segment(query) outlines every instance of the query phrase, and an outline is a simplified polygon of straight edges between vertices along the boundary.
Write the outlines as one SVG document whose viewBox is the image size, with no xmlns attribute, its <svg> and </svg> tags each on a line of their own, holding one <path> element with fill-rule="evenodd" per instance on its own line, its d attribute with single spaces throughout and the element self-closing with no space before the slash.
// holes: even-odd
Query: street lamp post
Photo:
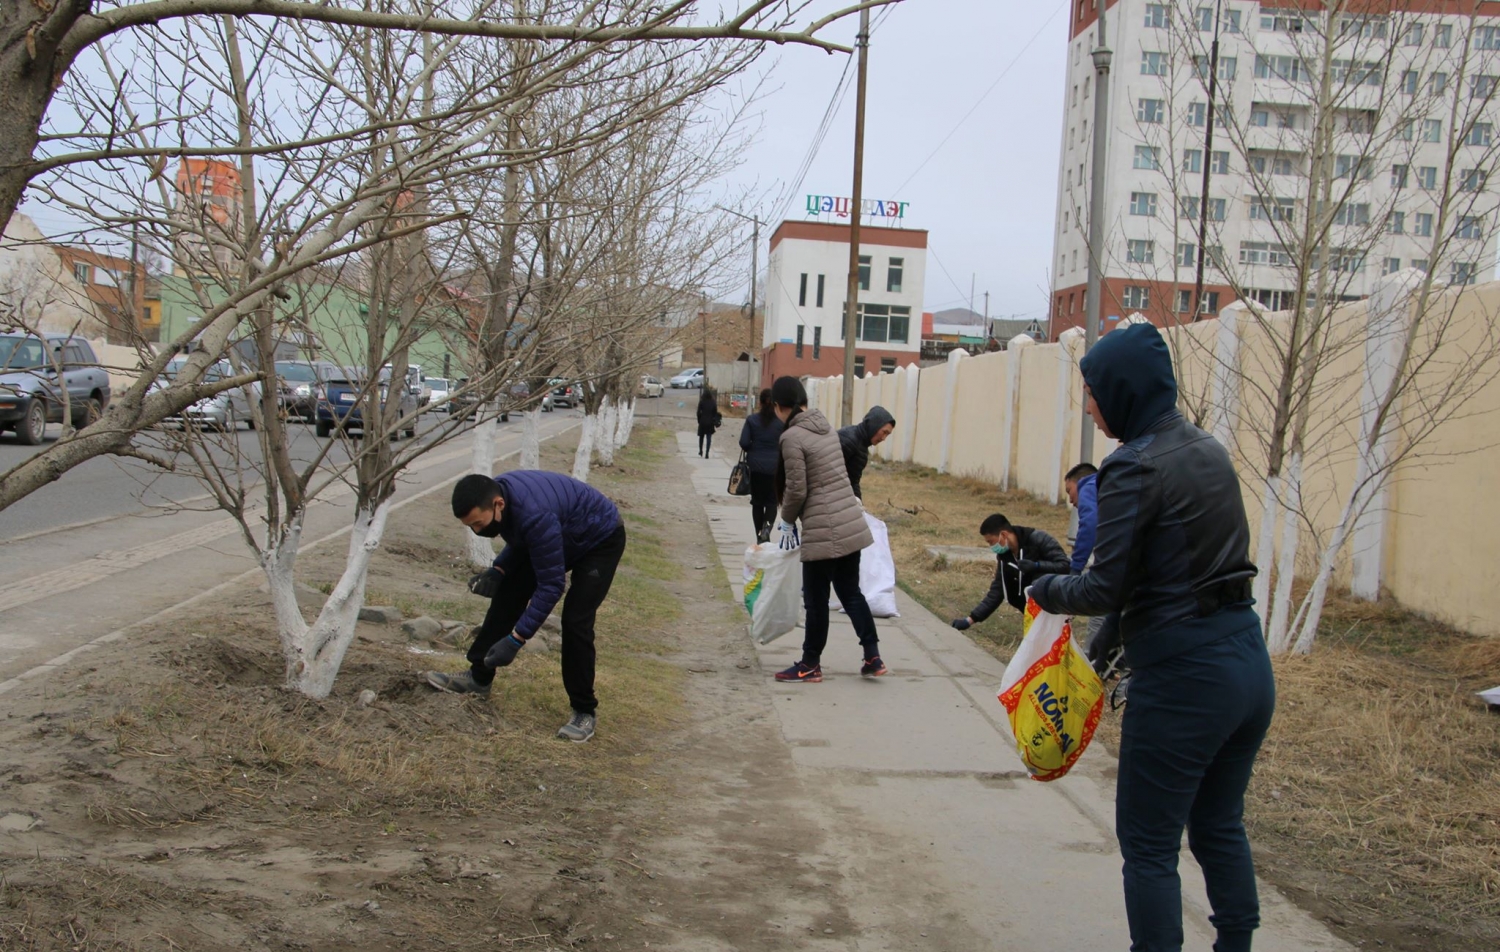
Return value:
<svg viewBox="0 0 1500 952">
<path fill-rule="evenodd" d="M 1085 353 L 1097 342 L 1100 331 L 1102 284 L 1102 271 L 1104 260 L 1104 198 L 1108 111 L 1108 85 L 1112 55 L 1107 43 L 1105 9 L 1107 2 L 1099 4 L 1097 43 L 1091 55 L 1095 69 L 1095 103 L 1092 136 L 1092 165 L 1090 181 L 1088 244 L 1088 269 L 1086 298 Z M 1083 461 L 1092 462 L 1094 425 L 1088 414 L 1082 414 L 1080 456 Z"/>
</svg>

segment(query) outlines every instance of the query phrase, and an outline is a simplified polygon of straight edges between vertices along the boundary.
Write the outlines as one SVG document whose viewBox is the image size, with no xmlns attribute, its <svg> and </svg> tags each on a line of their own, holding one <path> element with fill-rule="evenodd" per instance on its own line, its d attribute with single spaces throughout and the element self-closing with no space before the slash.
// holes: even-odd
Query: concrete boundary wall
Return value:
<svg viewBox="0 0 1500 952">
<path fill-rule="evenodd" d="M 1401 462 L 1367 513 L 1356 525 L 1336 564 L 1335 582 L 1366 598 L 1385 593 L 1417 611 L 1471 632 L 1500 635 L 1500 588 L 1488 579 L 1488 567 L 1500 562 L 1500 504 L 1486 488 L 1500 467 L 1500 391 L 1499 379 L 1474 393 Z M 1063 500 L 1062 474 L 1079 460 L 1083 411 L 1081 334 L 1067 333 L 1059 344 L 1013 341 L 1005 352 L 972 356 L 956 350 L 944 365 L 867 375 L 855 385 L 855 419 L 877 403 L 886 406 L 898 419 L 896 434 L 876 453 L 881 460 L 911 462 L 955 475 L 973 477 L 1054 502 Z M 1400 305 L 1416 277 L 1405 271 L 1383 279 L 1373 298 L 1339 307 L 1330 323 L 1345 342 L 1320 374 L 1301 466 L 1301 496 L 1308 518 L 1300 530 L 1297 574 L 1310 577 L 1348 498 L 1372 463 L 1358 448 L 1370 411 L 1371 389 L 1389 377 L 1390 341 L 1374 338 L 1401 324 L 1385 310 Z M 1219 318 L 1164 330 L 1178 370 L 1181 412 L 1227 446 L 1236 461 L 1252 530 L 1258 532 L 1274 386 L 1289 324 L 1286 315 L 1260 315 L 1236 301 Z M 1441 347 L 1472 354 L 1493 347 L 1500 322 L 1500 283 L 1437 291 L 1436 307 L 1455 315 Z M 841 377 L 809 381 L 813 402 L 837 425 L 840 421 Z M 1406 398 L 1399 409 L 1404 427 L 1376 451 L 1382 459 L 1415 427 L 1415 399 Z M 1095 429 L 1095 463 L 1118 446 Z M 1444 365 L 1440 349 L 1433 367 Z"/>
</svg>

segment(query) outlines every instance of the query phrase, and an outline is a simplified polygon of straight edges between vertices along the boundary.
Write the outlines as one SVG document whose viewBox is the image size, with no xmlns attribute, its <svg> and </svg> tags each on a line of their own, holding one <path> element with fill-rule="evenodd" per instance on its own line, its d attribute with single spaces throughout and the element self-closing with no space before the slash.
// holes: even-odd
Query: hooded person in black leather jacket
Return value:
<svg viewBox="0 0 1500 952">
<path fill-rule="evenodd" d="M 861 481 L 862 475 L 868 464 L 870 447 L 881 443 L 890 436 L 897 422 L 892 414 L 883 407 L 878 405 L 871 408 L 860 423 L 844 427 L 837 431 L 851 485 L 856 497 L 862 498 Z"/>
<path fill-rule="evenodd" d="M 1133 952 L 1176 952 L 1182 948 L 1181 889 L 1177 868 L 1183 827 L 1204 874 L 1217 932 L 1216 952 L 1247 952 L 1260 918 L 1253 865 L 1243 821 L 1243 799 L 1256 755 L 1270 723 L 1275 701 L 1274 681 L 1258 617 L 1252 607 L 1249 584 L 1257 569 L 1248 558 L 1250 536 L 1238 480 L 1226 449 L 1176 411 L 1177 387 L 1166 343 L 1152 325 L 1134 325 L 1105 335 L 1081 362 L 1091 416 L 1104 432 L 1123 444 L 1104 461 L 1098 476 L 1098 521 L 1092 568 L 1077 576 L 1055 575 L 1039 579 L 1029 592 L 1041 608 L 1052 613 L 1115 616 L 1133 677 L 1122 725 L 1115 820 L 1124 864 L 1124 888 Z"/>
</svg>

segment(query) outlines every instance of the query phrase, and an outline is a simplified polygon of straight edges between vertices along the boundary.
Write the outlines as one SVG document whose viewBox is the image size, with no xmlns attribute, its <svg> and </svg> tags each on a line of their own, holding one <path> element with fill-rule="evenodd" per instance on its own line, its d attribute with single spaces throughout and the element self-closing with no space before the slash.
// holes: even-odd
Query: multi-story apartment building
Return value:
<svg viewBox="0 0 1500 952">
<path fill-rule="evenodd" d="M 1105 18 L 1113 57 L 1109 86 L 1109 131 L 1105 173 L 1102 332 L 1136 310 L 1160 324 L 1191 319 L 1200 243 L 1204 253 L 1202 313 L 1211 314 L 1237 298 L 1253 299 L 1272 309 L 1291 308 L 1298 288 L 1328 300 L 1361 298 L 1381 275 L 1411 266 L 1429 271 L 1442 283 L 1468 283 L 1494 275 L 1500 201 L 1500 2 L 1244 2 L 1240 0 L 1114 0 Z M 1098 0 L 1072 0 L 1053 262 L 1052 335 L 1083 323 L 1089 252 L 1087 241 Z M 1210 49 L 1216 34 L 1219 44 L 1214 94 L 1213 141 L 1208 146 Z M 1206 211 L 1206 240 L 1199 241 L 1200 216 Z"/>
<path fill-rule="evenodd" d="M 782 375 L 832 376 L 842 372 L 844 351 L 844 319 L 849 270 L 849 226 L 822 222 L 784 220 L 772 234 L 766 283 L 762 370 L 764 384 Z M 920 360 L 927 238 L 926 230 L 862 226 L 860 244 L 858 334 L 856 340 L 856 373 L 891 371 Z"/>
<path fill-rule="evenodd" d="M 171 217 L 178 231 L 174 237 L 173 272 L 176 276 L 205 275 L 221 278 L 238 274 L 239 246 L 243 239 L 241 224 L 243 192 L 238 168 L 231 163 L 217 160 L 187 158 L 180 161 L 176 176 L 176 201 Z"/>
</svg>

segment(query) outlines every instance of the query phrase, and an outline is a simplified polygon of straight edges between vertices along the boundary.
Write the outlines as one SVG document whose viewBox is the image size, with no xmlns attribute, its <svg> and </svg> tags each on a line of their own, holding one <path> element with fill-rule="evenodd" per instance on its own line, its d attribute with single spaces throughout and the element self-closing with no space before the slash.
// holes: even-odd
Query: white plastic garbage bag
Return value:
<svg viewBox="0 0 1500 952">
<path fill-rule="evenodd" d="M 795 550 L 783 550 L 772 542 L 748 547 L 745 554 L 745 569 L 744 604 L 751 617 L 751 632 L 757 643 L 766 644 L 794 629 L 798 624 L 802 585 L 800 553 Z"/>
<path fill-rule="evenodd" d="M 867 512 L 864 517 L 874 539 L 873 543 L 861 551 L 859 585 L 873 616 L 878 618 L 899 617 L 895 596 L 896 582 L 895 566 L 889 543 L 887 527 L 885 523 Z M 836 597 L 830 598 L 830 608 L 842 608 Z"/>
</svg>

